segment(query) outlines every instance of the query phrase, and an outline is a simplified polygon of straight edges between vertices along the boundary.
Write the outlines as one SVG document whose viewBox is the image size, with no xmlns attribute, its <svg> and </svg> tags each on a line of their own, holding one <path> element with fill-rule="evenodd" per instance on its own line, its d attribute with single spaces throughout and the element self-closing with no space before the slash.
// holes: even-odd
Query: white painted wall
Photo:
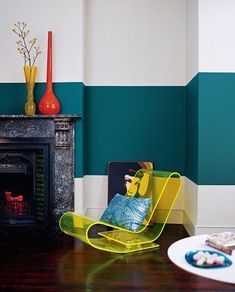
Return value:
<svg viewBox="0 0 235 292">
<path fill-rule="evenodd" d="M 235 6 L 235 0 L 187 0 L 186 3 L 186 84 L 199 72 L 235 72 L 235 37 L 233 33 L 235 30 L 235 20 L 234 16 Z"/>
<path fill-rule="evenodd" d="M 185 22 L 186 28 L 186 74 L 186 84 L 189 83 L 192 78 L 198 73 L 199 69 L 199 45 L 198 41 L 199 37 L 199 19 L 198 21 L 199 14 L 198 16 L 199 9 L 198 4 L 198 0 L 187 0 L 186 3 L 186 24 Z"/>
<path fill-rule="evenodd" d="M 16 43 L 17 37 L 11 31 L 13 24 L 19 20 L 27 23 L 32 36 L 38 38 L 38 44 L 43 52 L 36 63 L 39 69 L 37 81 L 44 82 L 46 75 L 47 30 L 53 30 L 53 82 L 68 81 L 83 81 L 89 85 L 185 85 L 185 0 L 100 0 L 39 0 L 20 0 L 0 0 L 0 25 L 1 41 L 0 54 L 5 57 L 0 59 L 0 66 L 5 69 L 0 71 L 0 82 L 24 82 L 24 77 L 20 69 L 23 65 L 23 59 L 16 49 Z M 83 69 L 86 74 L 83 78 Z"/>
<path fill-rule="evenodd" d="M 45 82 L 46 78 L 47 38 L 47 34 L 48 30 L 52 30 L 53 34 L 53 82 L 65 81 L 69 82 L 76 81 L 82 81 L 83 75 L 83 0 L 30 0 L 0 0 L 0 33 L 1 37 L 0 56 L 0 82 L 24 82 L 23 67 L 23 58 L 17 50 L 16 40 L 17 36 L 11 31 L 14 23 L 18 21 L 22 21 L 26 22 L 30 30 L 30 36 L 38 38 L 38 44 L 42 51 L 42 55 L 40 55 L 37 63 L 38 69 L 38 74 L 37 81 Z"/>
<path fill-rule="evenodd" d="M 38 38 L 38 44 L 43 52 L 36 63 L 39 69 L 37 81 L 44 82 L 46 75 L 47 30 L 53 30 L 53 82 L 68 81 L 83 81 L 89 85 L 185 85 L 185 0 L 123 0 L 119 1 L 113 0 L 40 0 L 20 0 L 0 0 L 0 23 L 1 43 L 0 52 L 1 56 L 0 65 L 5 70 L 0 70 L 0 82 L 24 82 L 24 77 L 20 69 L 23 65 L 23 59 L 16 49 L 17 36 L 11 32 L 14 23 L 19 20 L 27 23 L 32 36 Z M 83 69 L 86 74 L 83 78 Z"/>
<path fill-rule="evenodd" d="M 199 63 L 199 72 L 235 72 L 235 33 L 234 35 L 235 27 L 235 0 L 199 0 L 199 56 L 200 54 Z"/>
<path fill-rule="evenodd" d="M 86 0 L 86 29 L 85 34 L 86 38 L 85 81 L 87 85 L 185 85 L 185 0 L 98 0 Z"/>
</svg>

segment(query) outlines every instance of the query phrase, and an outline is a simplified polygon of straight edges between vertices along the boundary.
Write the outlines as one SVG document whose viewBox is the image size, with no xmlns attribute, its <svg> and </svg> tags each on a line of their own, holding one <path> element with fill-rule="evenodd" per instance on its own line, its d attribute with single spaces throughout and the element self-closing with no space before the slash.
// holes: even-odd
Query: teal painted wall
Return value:
<svg viewBox="0 0 235 292">
<path fill-rule="evenodd" d="M 174 170 L 184 174 L 185 160 L 185 88 L 172 86 L 167 87 L 155 86 L 87 86 L 85 90 L 85 124 L 86 154 L 85 165 L 86 173 L 92 175 L 100 175 L 107 174 L 107 165 L 109 160 L 144 161 L 153 161 L 156 169 L 167 170 Z"/>
<path fill-rule="evenodd" d="M 234 129 L 235 121 L 235 73 L 198 73 L 186 87 L 186 172 L 186 176 L 199 185 L 235 185 L 235 133 Z"/>
<path fill-rule="evenodd" d="M 233 185 L 235 184 L 235 111 L 235 73 L 199 73 L 199 115 L 198 158 L 198 184 Z"/>
<path fill-rule="evenodd" d="M 199 78 L 198 73 L 188 84 L 186 87 L 186 111 L 185 115 L 186 127 L 186 136 L 185 159 L 186 163 L 185 168 L 185 173 L 188 178 L 197 183 L 198 179 L 198 117 L 199 95 Z"/>
</svg>

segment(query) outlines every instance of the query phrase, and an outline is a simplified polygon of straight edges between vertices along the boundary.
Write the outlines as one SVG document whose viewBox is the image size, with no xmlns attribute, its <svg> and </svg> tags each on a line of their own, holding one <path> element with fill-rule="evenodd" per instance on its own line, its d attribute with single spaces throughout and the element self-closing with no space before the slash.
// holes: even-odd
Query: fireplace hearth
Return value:
<svg viewBox="0 0 235 292">
<path fill-rule="evenodd" d="M 74 125 L 79 116 L 73 115 L 44 116 L 38 115 L 31 117 L 21 115 L 17 116 L 0 116 L 0 226 L 33 226 L 44 228 L 57 225 L 60 216 L 65 212 L 74 210 Z"/>
</svg>

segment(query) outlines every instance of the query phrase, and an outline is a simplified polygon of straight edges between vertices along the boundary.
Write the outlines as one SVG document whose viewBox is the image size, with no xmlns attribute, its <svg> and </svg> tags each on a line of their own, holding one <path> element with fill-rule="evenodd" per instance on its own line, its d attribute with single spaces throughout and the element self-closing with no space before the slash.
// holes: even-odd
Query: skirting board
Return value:
<svg viewBox="0 0 235 292">
<path fill-rule="evenodd" d="M 183 211 L 181 210 L 177 210 L 173 209 L 168 219 L 167 223 L 172 224 L 182 224 L 183 220 Z M 106 208 L 99 208 L 101 209 L 95 208 L 87 208 L 84 214 L 85 215 L 89 217 L 93 218 L 97 220 L 100 218 L 105 209 Z"/>
<path fill-rule="evenodd" d="M 184 211 L 183 213 L 183 224 L 186 230 L 190 236 L 196 235 L 209 234 L 216 233 L 220 232 L 229 231 L 235 232 L 235 226 L 205 226 L 207 225 L 202 226 L 194 225 L 189 219 L 185 213 Z"/>
</svg>

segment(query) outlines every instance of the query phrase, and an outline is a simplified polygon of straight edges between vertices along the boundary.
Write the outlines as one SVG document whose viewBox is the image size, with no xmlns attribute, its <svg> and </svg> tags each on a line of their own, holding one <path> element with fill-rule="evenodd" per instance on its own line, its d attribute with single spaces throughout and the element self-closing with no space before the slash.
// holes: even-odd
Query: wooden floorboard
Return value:
<svg viewBox="0 0 235 292">
<path fill-rule="evenodd" d="M 106 291 L 212 291 L 235 291 L 235 285 L 225 283 L 207 279 L 184 271 L 173 264 L 167 257 L 167 249 L 174 242 L 184 237 L 188 236 L 182 225 L 174 225 L 168 224 L 158 242 L 161 249 L 125 255 L 121 255 L 99 251 L 73 238 L 54 230 L 49 232 L 40 232 L 37 230 L 1 230 L 0 251 L 1 264 L 0 269 L 0 291 Z"/>
</svg>

